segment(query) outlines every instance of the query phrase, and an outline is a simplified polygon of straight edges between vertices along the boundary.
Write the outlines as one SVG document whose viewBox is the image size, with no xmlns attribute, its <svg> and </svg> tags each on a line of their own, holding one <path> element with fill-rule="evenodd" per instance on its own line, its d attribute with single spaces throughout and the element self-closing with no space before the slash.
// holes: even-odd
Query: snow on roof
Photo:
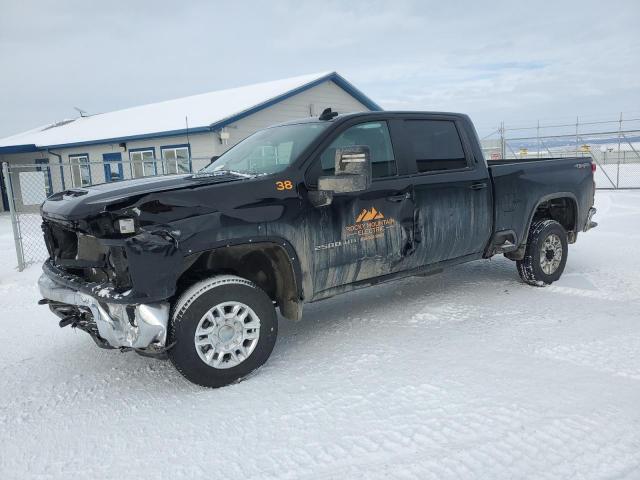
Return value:
<svg viewBox="0 0 640 480">
<path fill-rule="evenodd" d="M 0 140 L 0 148 L 19 146 L 51 147 L 72 144 L 97 143 L 108 140 L 132 139 L 136 138 L 180 133 L 186 131 L 187 119 L 189 132 L 209 130 L 213 126 L 220 128 L 226 120 L 232 120 L 243 114 L 269 105 L 282 98 L 328 80 L 332 80 L 346 90 L 371 109 L 380 108 L 335 72 L 324 72 L 211 92 L 89 116 L 47 125 L 5 138 Z"/>
</svg>

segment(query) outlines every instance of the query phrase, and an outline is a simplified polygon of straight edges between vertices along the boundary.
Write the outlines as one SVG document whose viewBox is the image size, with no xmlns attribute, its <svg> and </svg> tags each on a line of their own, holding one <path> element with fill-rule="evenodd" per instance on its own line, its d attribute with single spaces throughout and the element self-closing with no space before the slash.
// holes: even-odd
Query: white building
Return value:
<svg viewBox="0 0 640 480">
<path fill-rule="evenodd" d="M 46 194 L 69 188 L 158 174 L 196 171 L 205 166 L 213 155 L 219 155 L 238 142 L 258 130 L 270 125 L 298 118 L 319 115 L 327 106 L 340 113 L 382 109 L 335 71 L 274 81 L 207 93 L 105 113 L 81 117 L 44 126 L 0 140 L 0 161 L 9 163 L 14 196 L 20 204 L 20 173 L 39 171 L 44 183 L 43 188 Z M 3 205 L 7 205 L 3 182 Z"/>
</svg>

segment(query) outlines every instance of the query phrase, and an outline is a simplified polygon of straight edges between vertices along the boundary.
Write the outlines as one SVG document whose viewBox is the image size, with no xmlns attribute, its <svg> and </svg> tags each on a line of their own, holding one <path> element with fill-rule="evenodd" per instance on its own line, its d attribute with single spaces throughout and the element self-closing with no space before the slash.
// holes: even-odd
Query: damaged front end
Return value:
<svg viewBox="0 0 640 480">
<path fill-rule="evenodd" d="M 237 209 L 238 215 L 249 215 L 249 219 L 219 213 L 217 206 L 229 204 L 229 193 L 236 188 L 240 179 L 232 176 L 197 179 L 190 175 L 169 175 L 137 179 L 63 191 L 49 196 L 41 207 L 42 226 L 49 257 L 43 265 L 44 273 L 39 283 L 43 301 L 60 319 L 60 326 L 70 325 L 88 332 L 100 347 L 130 349 L 146 355 L 164 355 L 167 348 L 167 329 L 170 307 L 184 273 L 200 257 L 194 253 L 209 249 L 216 240 L 227 240 L 223 236 L 237 226 L 233 233 L 239 235 L 256 234 L 263 215 L 256 215 L 252 209 Z"/>
<path fill-rule="evenodd" d="M 60 318 L 60 327 L 69 326 L 88 332 L 99 347 L 132 350 L 145 355 L 164 357 L 166 352 L 167 326 L 170 308 L 169 298 L 175 293 L 176 276 L 180 271 L 182 260 L 175 232 L 156 227 L 151 231 L 141 229 L 126 236 L 113 234 L 101 239 L 92 235 L 88 229 L 44 218 L 43 226 L 45 241 L 51 257 L 43 264 L 43 273 L 39 280 L 39 288 L 43 298 L 40 303 L 45 304 Z"/>
</svg>

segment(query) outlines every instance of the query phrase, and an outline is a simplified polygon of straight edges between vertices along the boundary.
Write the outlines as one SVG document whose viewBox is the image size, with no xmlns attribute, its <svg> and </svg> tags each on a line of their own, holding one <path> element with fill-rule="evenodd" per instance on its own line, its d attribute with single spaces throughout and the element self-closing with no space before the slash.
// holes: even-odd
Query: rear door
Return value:
<svg viewBox="0 0 640 480">
<path fill-rule="evenodd" d="M 471 145 L 471 139 L 466 137 L 463 123 L 458 117 L 443 115 L 406 116 L 402 121 L 403 153 L 407 158 L 409 170 L 413 177 L 416 212 L 416 240 L 418 247 L 413 260 L 422 266 L 482 252 L 491 234 L 491 220 L 492 198 L 488 173 L 481 158 L 475 158 Z"/>
</svg>

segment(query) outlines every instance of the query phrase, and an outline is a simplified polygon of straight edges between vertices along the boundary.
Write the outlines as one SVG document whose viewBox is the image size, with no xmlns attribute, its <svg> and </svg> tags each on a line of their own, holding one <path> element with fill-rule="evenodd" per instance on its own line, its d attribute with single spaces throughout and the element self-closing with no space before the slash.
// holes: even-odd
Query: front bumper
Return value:
<svg viewBox="0 0 640 480">
<path fill-rule="evenodd" d="M 586 222 L 584 227 L 583 230 L 585 232 L 591 229 L 597 227 L 598 223 L 593 221 L 592 218 L 595 214 L 597 212 L 596 208 L 592 207 L 589 210 Z"/>
<path fill-rule="evenodd" d="M 162 349 L 166 346 L 167 328 L 170 306 L 168 302 L 160 302 L 144 304 L 128 304 L 103 301 L 78 289 L 72 288 L 62 282 L 57 282 L 45 271 L 39 279 L 38 284 L 42 296 L 51 306 L 60 304 L 77 307 L 80 312 L 90 313 L 96 326 L 100 338 L 115 348 L 154 349 Z"/>
</svg>

